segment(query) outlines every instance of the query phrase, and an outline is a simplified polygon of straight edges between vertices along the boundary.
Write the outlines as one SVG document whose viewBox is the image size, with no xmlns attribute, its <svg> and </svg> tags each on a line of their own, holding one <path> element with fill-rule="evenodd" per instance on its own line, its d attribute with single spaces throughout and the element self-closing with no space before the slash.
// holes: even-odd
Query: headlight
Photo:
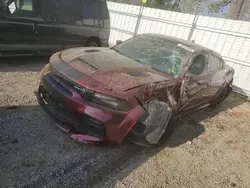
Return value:
<svg viewBox="0 0 250 188">
<path fill-rule="evenodd" d="M 109 96 L 98 93 L 94 93 L 94 94 L 90 100 L 91 101 L 98 104 L 114 109 L 120 110 L 123 111 L 128 111 L 130 108 L 127 102 L 124 100 Z"/>
<path fill-rule="evenodd" d="M 75 85 L 74 87 L 78 92 L 84 99 L 89 100 L 94 94 L 94 92 L 93 91 L 88 89 L 84 87 L 78 86 Z"/>
</svg>

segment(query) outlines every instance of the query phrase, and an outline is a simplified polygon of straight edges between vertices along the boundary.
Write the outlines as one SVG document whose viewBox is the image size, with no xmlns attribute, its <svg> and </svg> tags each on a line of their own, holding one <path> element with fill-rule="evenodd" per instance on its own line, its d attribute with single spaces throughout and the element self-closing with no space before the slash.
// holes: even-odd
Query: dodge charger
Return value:
<svg viewBox="0 0 250 188">
<path fill-rule="evenodd" d="M 118 41 L 116 45 L 109 48 L 87 47 L 81 47 L 63 50 L 52 55 L 49 62 L 40 73 L 40 84 L 36 94 L 39 103 L 59 128 L 68 133 L 74 140 L 84 143 L 94 143 L 119 144 L 126 138 L 141 146 L 153 146 L 157 144 L 164 134 L 172 120 L 189 112 L 209 106 L 213 107 L 217 106 L 228 96 L 232 89 L 234 70 L 228 66 L 218 53 L 192 42 L 158 34 L 142 34 L 125 41 Z"/>
</svg>

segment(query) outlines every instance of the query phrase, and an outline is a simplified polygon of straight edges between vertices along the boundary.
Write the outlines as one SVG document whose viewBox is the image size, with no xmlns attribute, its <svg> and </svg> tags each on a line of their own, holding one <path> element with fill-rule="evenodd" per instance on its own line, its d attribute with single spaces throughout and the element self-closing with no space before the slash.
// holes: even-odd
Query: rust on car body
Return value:
<svg viewBox="0 0 250 188">
<path fill-rule="evenodd" d="M 64 107 L 72 112 L 77 114 L 79 119 L 74 123 L 69 120 L 73 117 L 67 118 L 58 118 L 60 123 L 71 122 L 70 131 L 74 138 L 79 138 L 79 140 L 88 142 L 98 141 L 121 143 L 129 133 L 135 143 L 143 145 L 154 145 L 159 141 L 171 119 L 203 106 L 217 104 L 226 98 L 230 91 L 233 80 L 234 70 L 226 65 L 223 59 L 218 53 L 189 41 L 179 39 L 156 34 L 143 34 L 137 36 L 111 48 L 75 48 L 69 49 L 56 53 L 50 59 L 50 63 L 41 71 L 41 81 L 38 92 L 38 97 L 41 105 L 46 109 L 49 104 L 44 98 L 44 92 L 48 93 L 57 103 L 61 103 Z M 59 107 L 54 107 L 56 112 Z M 78 137 L 74 135 L 83 135 Z M 53 112 L 50 116 L 54 116 Z"/>
</svg>

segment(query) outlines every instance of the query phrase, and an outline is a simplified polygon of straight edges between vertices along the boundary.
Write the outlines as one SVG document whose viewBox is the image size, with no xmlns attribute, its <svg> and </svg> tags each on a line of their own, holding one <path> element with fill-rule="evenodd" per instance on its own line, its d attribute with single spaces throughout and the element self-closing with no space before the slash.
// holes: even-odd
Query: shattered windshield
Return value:
<svg viewBox="0 0 250 188">
<path fill-rule="evenodd" d="M 131 39 L 113 48 L 114 50 L 123 55 L 133 59 L 142 64 L 147 65 L 160 72 L 170 75 L 175 78 L 177 78 L 182 68 L 182 63 L 189 52 L 186 50 L 178 46 L 178 43 L 175 43 L 163 38 L 142 35 Z"/>
</svg>

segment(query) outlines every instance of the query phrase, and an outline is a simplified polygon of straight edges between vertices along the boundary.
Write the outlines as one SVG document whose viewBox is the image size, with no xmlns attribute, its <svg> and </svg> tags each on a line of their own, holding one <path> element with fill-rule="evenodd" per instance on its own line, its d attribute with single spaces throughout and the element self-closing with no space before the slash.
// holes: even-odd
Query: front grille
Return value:
<svg viewBox="0 0 250 188">
<path fill-rule="evenodd" d="M 61 92 L 59 93 L 61 93 L 67 96 L 72 96 L 72 92 L 66 87 L 65 83 L 56 78 L 55 76 L 51 75 L 46 75 L 43 79 L 43 84 L 46 88 L 50 88 L 50 90 L 55 90 L 55 88 Z M 52 86 L 53 84 L 53 88 Z"/>
<path fill-rule="evenodd" d="M 39 90 L 42 95 L 42 97 L 45 103 L 47 108 L 59 119 L 67 119 L 75 124 L 80 124 L 81 122 L 81 118 L 79 114 L 75 113 L 74 112 L 70 110 L 62 104 L 55 99 L 41 86 Z"/>
<path fill-rule="evenodd" d="M 73 89 L 74 89 L 80 94 L 83 99 L 88 100 L 92 97 L 94 92 L 93 91 L 86 88 L 62 76 L 55 75 L 51 75 L 49 76 L 55 80 L 57 80 L 57 82 L 65 84 Z"/>
<path fill-rule="evenodd" d="M 74 87 L 75 85 L 76 84 L 72 83 L 73 82 L 68 79 L 63 77 L 64 76 L 60 76 L 52 74 L 50 76 L 54 79 L 66 84 L 69 86 Z"/>
<path fill-rule="evenodd" d="M 39 90 L 40 95 L 42 98 L 46 106 L 47 110 L 49 110 L 58 121 L 64 125 L 68 126 L 71 130 L 73 132 L 79 134 L 86 134 L 92 136 L 98 137 L 99 138 L 103 138 L 105 133 L 104 127 L 102 125 L 99 121 L 87 115 L 83 115 L 78 113 L 78 112 L 71 110 L 56 100 L 50 95 L 46 91 L 42 86 L 41 86 Z"/>
</svg>

